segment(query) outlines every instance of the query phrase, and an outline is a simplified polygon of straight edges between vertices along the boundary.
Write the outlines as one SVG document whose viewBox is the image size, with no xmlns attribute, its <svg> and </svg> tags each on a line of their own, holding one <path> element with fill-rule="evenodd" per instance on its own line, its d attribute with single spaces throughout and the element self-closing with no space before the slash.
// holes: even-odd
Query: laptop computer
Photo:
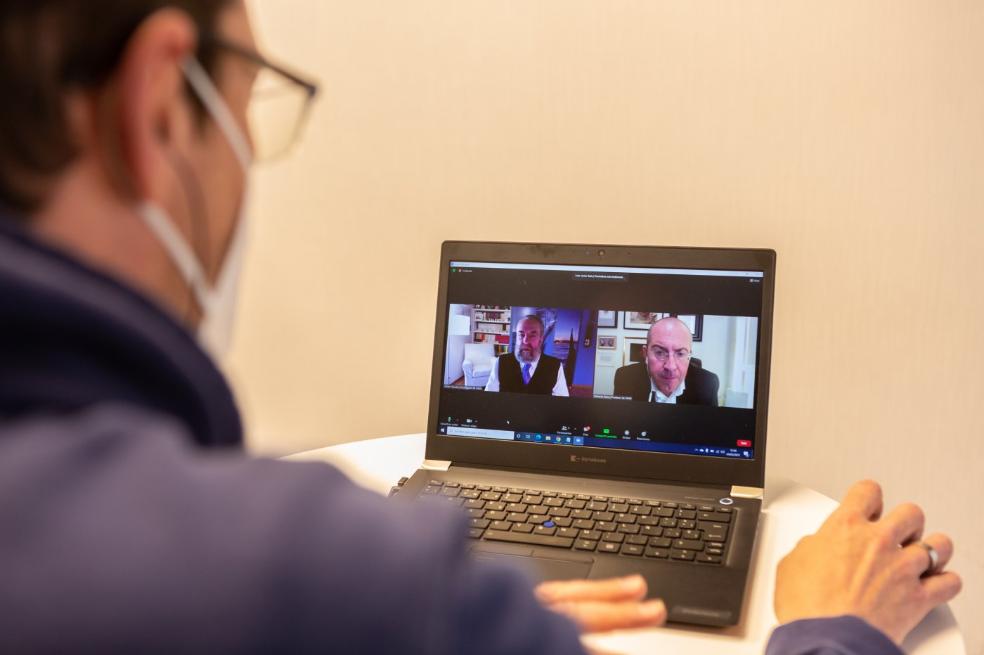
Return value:
<svg viewBox="0 0 984 655">
<path fill-rule="evenodd" d="M 763 494 L 774 287 L 775 253 L 770 250 L 445 242 L 442 251 L 425 463 L 398 494 L 456 504 L 469 514 L 471 547 L 477 557 L 520 562 L 541 579 L 603 578 L 640 572 L 647 580 L 650 596 L 665 599 L 669 621 L 717 626 L 739 623 Z"/>
</svg>

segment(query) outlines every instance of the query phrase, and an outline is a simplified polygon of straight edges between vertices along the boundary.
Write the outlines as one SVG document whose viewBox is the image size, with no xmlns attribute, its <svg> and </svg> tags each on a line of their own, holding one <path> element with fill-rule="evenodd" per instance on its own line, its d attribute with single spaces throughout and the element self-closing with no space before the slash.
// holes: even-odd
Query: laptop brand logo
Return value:
<svg viewBox="0 0 984 655">
<path fill-rule="evenodd" d="M 592 457 L 586 457 L 574 455 L 570 455 L 570 461 L 573 463 L 586 463 L 603 464 L 607 464 L 607 459 L 598 458 Z"/>
</svg>

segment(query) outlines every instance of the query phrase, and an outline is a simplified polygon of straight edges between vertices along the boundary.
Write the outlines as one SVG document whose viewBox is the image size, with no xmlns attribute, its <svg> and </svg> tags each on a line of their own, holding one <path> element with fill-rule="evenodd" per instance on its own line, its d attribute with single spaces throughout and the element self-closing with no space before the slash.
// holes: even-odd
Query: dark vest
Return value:
<svg viewBox="0 0 984 655">
<path fill-rule="evenodd" d="M 521 365 L 513 353 L 506 353 L 498 357 L 500 391 L 505 392 L 539 394 L 550 395 L 557 381 L 560 364 L 560 360 L 542 353 L 533 376 L 528 385 L 523 383 Z"/>
</svg>

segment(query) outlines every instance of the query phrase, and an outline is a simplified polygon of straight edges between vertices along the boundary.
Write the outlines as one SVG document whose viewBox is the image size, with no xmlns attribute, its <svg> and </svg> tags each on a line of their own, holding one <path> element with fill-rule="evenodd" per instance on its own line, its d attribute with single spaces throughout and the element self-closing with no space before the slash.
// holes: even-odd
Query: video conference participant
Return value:
<svg viewBox="0 0 984 655">
<path fill-rule="evenodd" d="M 494 364 L 484 391 L 499 392 L 497 391 L 560 396 L 570 396 L 561 360 L 543 353 L 542 349 L 545 327 L 541 318 L 536 315 L 527 315 L 518 322 L 516 333 L 516 351 L 498 356 Z"/>
<path fill-rule="evenodd" d="M 718 406 L 719 379 L 717 375 L 698 366 L 691 366 L 692 350 L 692 335 L 686 324 L 674 317 L 667 317 L 652 324 L 647 336 L 645 364 L 635 363 L 620 368 L 615 372 L 614 391 L 615 396 L 630 396 L 633 400 L 667 404 L 689 404 Z"/>
</svg>

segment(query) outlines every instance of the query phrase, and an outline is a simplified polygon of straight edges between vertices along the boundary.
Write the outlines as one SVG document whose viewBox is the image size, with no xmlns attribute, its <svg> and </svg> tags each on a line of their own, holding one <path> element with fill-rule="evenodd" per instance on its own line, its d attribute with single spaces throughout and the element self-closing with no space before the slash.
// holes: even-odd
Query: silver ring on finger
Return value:
<svg viewBox="0 0 984 655">
<path fill-rule="evenodd" d="M 917 541 L 918 545 L 925 549 L 929 558 L 929 564 L 925 571 L 922 574 L 922 576 L 932 575 L 938 572 L 939 564 L 939 554 L 937 550 L 929 544 L 923 541 Z"/>
</svg>

